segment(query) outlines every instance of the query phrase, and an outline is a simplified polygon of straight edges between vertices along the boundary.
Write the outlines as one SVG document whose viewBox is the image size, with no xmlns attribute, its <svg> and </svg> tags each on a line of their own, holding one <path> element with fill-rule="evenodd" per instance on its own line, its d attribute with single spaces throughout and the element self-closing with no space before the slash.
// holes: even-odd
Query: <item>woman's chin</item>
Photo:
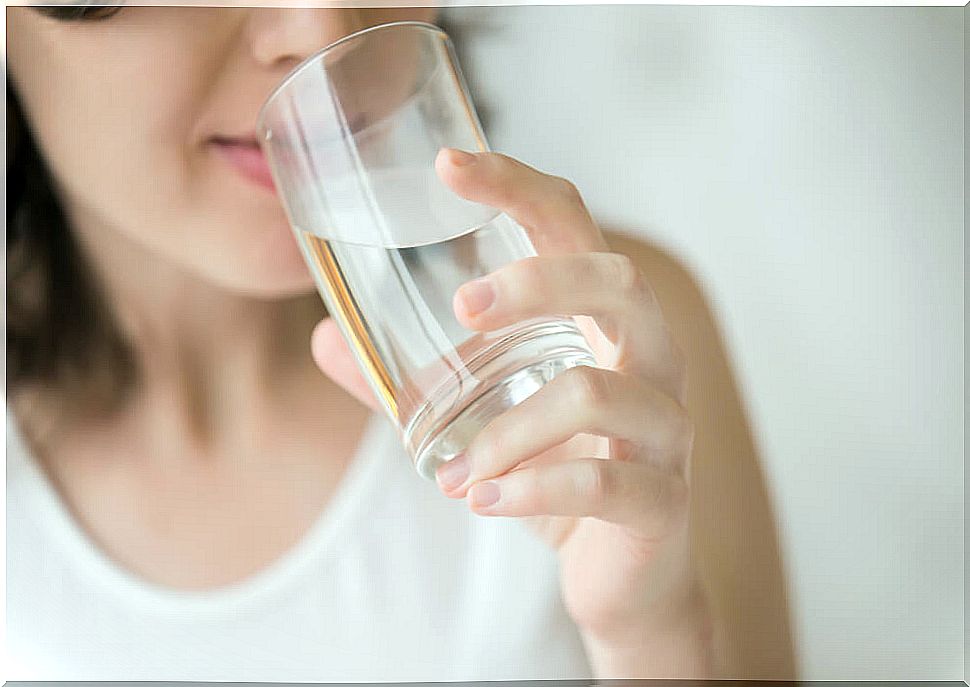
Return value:
<svg viewBox="0 0 970 687">
<path fill-rule="evenodd" d="M 182 257 L 194 263 L 195 269 L 228 290 L 266 299 L 284 298 L 314 291 L 315 285 L 312 274 L 304 258 L 296 237 L 283 212 L 278 206 L 269 210 L 262 208 L 244 208 L 240 206 L 232 213 L 224 209 L 206 214 L 205 219 L 193 225 L 198 239 Z M 182 245 L 180 250 L 185 251 L 188 246 Z"/>
<path fill-rule="evenodd" d="M 271 223 L 251 241 L 245 253 L 240 257 L 245 266 L 241 271 L 245 274 L 253 291 L 269 296 L 276 294 L 280 296 L 292 295 L 314 290 L 313 278 L 294 235 L 287 223 Z"/>
<path fill-rule="evenodd" d="M 298 263 L 287 265 L 266 261 L 254 264 L 249 261 L 238 261 L 231 265 L 225 264 L 217 271 L 213 271 L 210 267 L 207 271 L 208 279 L 224 289 L 244 296 L 266 300 L 284 299 L 316 292 L 316 287 L 312 275 L 302 260 Z"/>
</svg>

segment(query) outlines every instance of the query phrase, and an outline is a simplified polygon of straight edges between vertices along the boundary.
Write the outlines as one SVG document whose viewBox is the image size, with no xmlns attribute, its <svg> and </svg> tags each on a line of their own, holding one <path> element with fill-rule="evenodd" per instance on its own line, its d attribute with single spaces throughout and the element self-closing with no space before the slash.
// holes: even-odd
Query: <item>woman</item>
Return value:
<svg viewBox="0 0 970 687">
<path fill-rule="evenodd" d="M 572 184 L 500 154 L 439 153 L 436 171 L 458 195 L 505 210 L 529 230 L 541 257 L 509 266 L 455 294 L 456 315 L 470 328 L 490 329 L 534 315 L 568 313 L 595 317 L 603 369 L 568 371 L 480 433 L 463 459 L 442 467 L 436 485 L 422 481 L 411 468 L 325 311 L 273 192 L 248 182 L 221 154 L 227 137 L 247 146 L 258 106 L 286 73 L 319 47 L 364 26 L 404 19 L 435 20 L 430 9 L 17 8 L 8 11 L 8 98 L 21 139 L 12 149 L 8 270 L 8 664 L 23 678 L 329 681 L 746 676 L 792 677 L 782 590 L 776 579 L 759 592 L 766 607 L 748 629 L 773 638 L 759 663 L 731 639 L 745 627 L 730 620 L 737 594 L 731 552 L 714 561 L 692 545 L 689 513 L 695 521 L 716 460 L 753 463 L 753 449 L 716 338 L 689 280 L 655 252 L 618 236 L 606 241 Z M 756 468 L 730 494 L 755 494 L 758 516 L 767 514 Z M 609 437 L 609 460 L 580 457 L 596 437 Z M 687 367 L 704 380 L 688 401 Z M 773 547 L 758 559 L 778 570 Z M 681 354 L 677 337 L 693 339 Z"/>
</svg>

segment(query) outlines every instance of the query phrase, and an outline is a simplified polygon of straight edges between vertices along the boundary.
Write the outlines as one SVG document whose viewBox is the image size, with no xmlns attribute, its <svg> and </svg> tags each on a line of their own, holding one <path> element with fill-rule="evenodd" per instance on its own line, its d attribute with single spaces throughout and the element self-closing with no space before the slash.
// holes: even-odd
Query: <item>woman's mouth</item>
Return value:
<svg viewBox="0 0 970 687">
<path fill-rule="evenodd" d="M 217 136 L 209 140 L 212 146 L 236 171 L 253 183 L 275 193 L 275 185 L 267 162 L 255 138 L 233 138 Z"/>
</svg>

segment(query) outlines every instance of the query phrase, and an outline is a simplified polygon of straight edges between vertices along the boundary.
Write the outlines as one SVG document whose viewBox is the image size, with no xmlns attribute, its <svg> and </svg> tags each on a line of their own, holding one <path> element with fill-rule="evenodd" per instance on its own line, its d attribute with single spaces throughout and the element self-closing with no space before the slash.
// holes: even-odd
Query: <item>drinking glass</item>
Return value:
<svg viewBox="0 0 970 687">
<path fill-rule="evenodd" d="M 483 426 L 571 366 L 595 364 L 594 356 L 574 320 L 566 316 L 533 318 L 498 330 L 478 333 L 459 324 L 452 308 L 453 293 L 464 283 L 536 253 L 525 230 L 500 210 L 460 198 L 437 177 L 432 163 L 442 146 L 482 152 L 489 149 L 449 37 L 436 25 L 414 21 L 402 21 L 365 28 L 323 48 L 292 69 L 260 109 L 257 124 L 258 139 L 291 226 L 320 293 L 378 401 L 394 423 L 420 475 L 433 480 L 437 467 L 460 454 Z"/>
</svg>

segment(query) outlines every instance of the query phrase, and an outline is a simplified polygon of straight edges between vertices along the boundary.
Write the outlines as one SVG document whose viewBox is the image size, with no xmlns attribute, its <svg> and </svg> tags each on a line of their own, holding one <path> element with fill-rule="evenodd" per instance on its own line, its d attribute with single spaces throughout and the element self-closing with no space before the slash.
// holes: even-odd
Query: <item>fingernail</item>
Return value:
<svg viewBox="0 0 970 687">
<path fill-rule="evenodd" d="M 488 279 L 486 278 L 481 278 L 464 284 L 459 290 L 459 296 L 465 310 L 468 315 L 476 315 L 482 312 L 492 305 L 494 298 L 494 291 Z"/>
<path fill-rule="evenodd" d="M 453 149 L 449 149 L 450 162 L 456 166 L 464 166 L 472 164 L 476 160 L 476 156 L 470 153 L 457 149 L 451 148 Z"/>
<path fill-rule="evenodd" d="M 462 484 L 467 478 L 470 472 L 470 467 L 465 452 L 438 467 L 436 473 L 437 481 L 444 490 L 449 491 L 454 489 Z"/>
<path fill-rule="evenodd" d="M 494 482 L 484 482 L 475 485 L 471 490 L 469 495 L 470 503 L 473 508 L 483 508 L 491 506 L 498 502 L 500 495 L 500 487 Z"/>
</svg>

